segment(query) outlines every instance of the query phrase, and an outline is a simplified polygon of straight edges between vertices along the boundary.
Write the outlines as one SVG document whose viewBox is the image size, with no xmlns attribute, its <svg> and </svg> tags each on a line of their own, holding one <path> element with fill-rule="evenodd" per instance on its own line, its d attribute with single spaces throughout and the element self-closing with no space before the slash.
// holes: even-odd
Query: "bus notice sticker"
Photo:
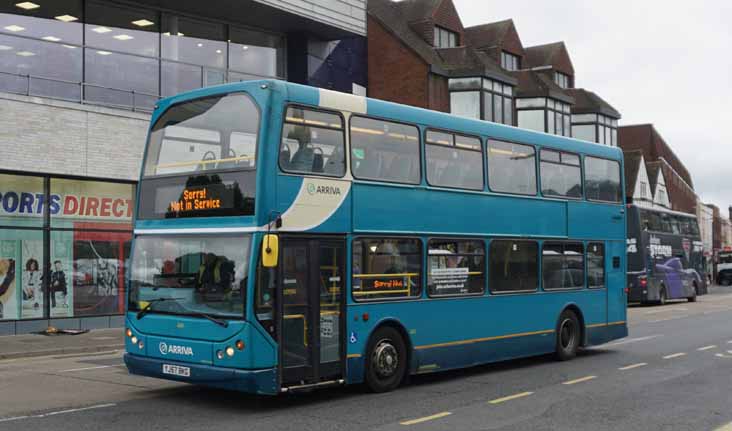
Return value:
<svg viewBox="0 0 732 431">
<path fill-rule="evenodd" d="M 454 291 L 456 290 L 460 292 L 464 291 L 469 277 L 469 268 L 465 267 L 460 268 L 432 268 L 430 274 L 432 277 L 436 291 Z"/>
</svg>

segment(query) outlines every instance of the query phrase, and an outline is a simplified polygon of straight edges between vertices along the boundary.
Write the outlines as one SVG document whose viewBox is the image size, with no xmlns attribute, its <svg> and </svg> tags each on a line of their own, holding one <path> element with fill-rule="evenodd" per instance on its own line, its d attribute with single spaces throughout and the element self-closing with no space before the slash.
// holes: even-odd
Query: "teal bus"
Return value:
<svg viewBox="0 0 732 431">
<path fill-rule="evenodd" d="M 395 389 L 409 375 L 436 372 L 551 352 L 564 361 L 575 356 L 578 349 L 626 336 L 626 222 L 620 149 L 287 82 L 267 80 L 204 88 L 161 100 L 153 112 L 139 186 L 127 293 L 125 362 L 130 373 L 260 394 L 274 394 L 361 382 L 376 393 Z"/>
</svg>

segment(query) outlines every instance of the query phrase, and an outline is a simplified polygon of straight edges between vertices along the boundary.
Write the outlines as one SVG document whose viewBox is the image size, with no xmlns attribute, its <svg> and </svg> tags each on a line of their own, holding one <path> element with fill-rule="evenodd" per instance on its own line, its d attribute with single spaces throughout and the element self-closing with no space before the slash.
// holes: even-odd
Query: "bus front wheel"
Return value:
<svg viewBox="0 0 732 431">
<path fill-rule="evenodd" d="M 565 310 L 560 316 L 557 329 L 556 346 L 556 358 L 562 361 L 570 360 L 575 357 L 580 343 L 581 332 L 579 320 L 576 314 L 570 310 Z"/>
<path fill-rule="evenodd" d="M 406 369 L 407 363 L 406 345 L 401 335 L 396 329 L 386 326 L 378 329 L 371 338 L 368 349 L 368 355 L 366 359 L 366 382 L 369 389 L 374 392 L 385 392 L 390 391 L 398 387 L 402 380 Z"/>
</svg>

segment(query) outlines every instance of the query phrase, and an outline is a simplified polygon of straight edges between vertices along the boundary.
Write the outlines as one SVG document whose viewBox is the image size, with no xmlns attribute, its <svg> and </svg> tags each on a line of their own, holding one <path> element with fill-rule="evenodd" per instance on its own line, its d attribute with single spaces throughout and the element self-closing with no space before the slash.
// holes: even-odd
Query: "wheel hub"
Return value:
<svg viewBox="0 0 732 431">
<path fill-rule="evenodd" d="M 562 348 L 566 349 L 570 346 L 573 341 L 574 335 L 574 329 L 571 319 L 565 319 L 562 323 L 560 329 L 560 343 Z"/>
<path fill-rule="evenodd" d="M 396 349 L 389 340 L 380 341 L 374 351 L 372 360 L 375 365 L 375 370 L 380 377 L 390 377 L 395 373 L 399 364 L 398 358 L 398 354 Z"/>
</svg>

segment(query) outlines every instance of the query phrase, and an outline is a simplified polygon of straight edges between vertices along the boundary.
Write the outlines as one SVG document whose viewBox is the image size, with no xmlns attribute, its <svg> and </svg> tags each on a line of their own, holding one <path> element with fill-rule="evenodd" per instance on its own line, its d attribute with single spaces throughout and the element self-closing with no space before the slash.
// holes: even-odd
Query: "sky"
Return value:
<svg viewBox="0 0 732 431">
<path fill-rule="evenodd" d="M 705 203 L 715 203 L 725 213 L 728 206 L 732 205 L 732 24 L 732 1 L 724 0 L 671 1 L 647 0 L 584 1 L 580 0 L 513 0 L 497 2 L 482 0 L 453 0 L 465 27 L 512 18 L 524 46 L 564 41 L 569 51 L 575 71 L 575 86 L 596 92 L 622 113 L 621 125 L 652 123 L 691 173 L 695 191 Z"/>
</svg>

